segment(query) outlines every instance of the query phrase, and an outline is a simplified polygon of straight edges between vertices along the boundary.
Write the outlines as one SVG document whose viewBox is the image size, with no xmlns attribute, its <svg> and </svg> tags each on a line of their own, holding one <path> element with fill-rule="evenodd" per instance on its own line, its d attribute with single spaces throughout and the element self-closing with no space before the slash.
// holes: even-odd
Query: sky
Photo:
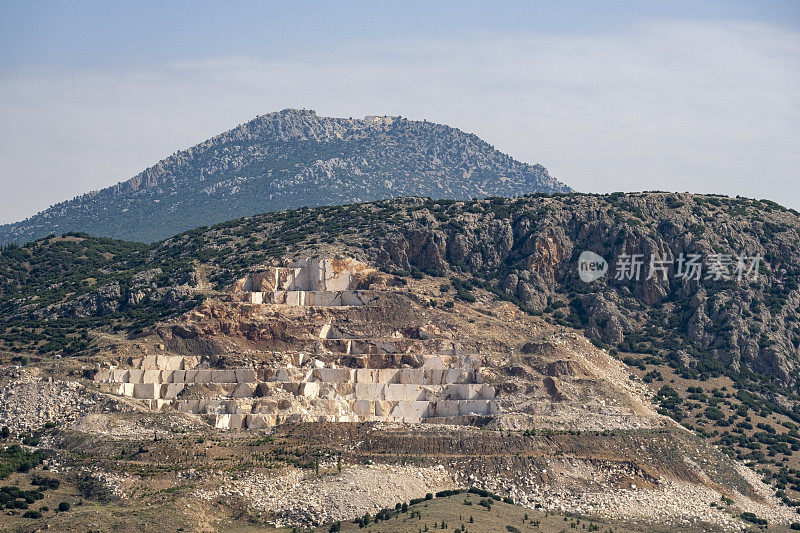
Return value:
<svg viewBox="0 0 800 533">
<path fill-rule="evenodd" d="M 728 1 L 478 2 L 149 2 L 34 2 L 2 0 L 0 4 L 0 223 L 21 220 L 57 202 L 128 179 L 163 158 L 260 115 L 289 107 L 312 109 L 324 116 L 396 115 L 447 124 L 475 134 L 521 161 L 545 165 L 553 176 L 582 192 L 660 190 L 719 193 L 769 199 L 800 210 L 800 1 Z"/>
</svg>

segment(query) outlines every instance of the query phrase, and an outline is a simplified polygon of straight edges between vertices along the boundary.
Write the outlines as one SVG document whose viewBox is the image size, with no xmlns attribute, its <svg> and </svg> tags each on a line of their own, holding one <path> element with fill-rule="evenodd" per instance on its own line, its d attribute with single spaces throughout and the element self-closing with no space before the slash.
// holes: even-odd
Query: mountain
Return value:
<svg viewBox="0 0 800 533">
<path fill-rule="evenodd" d="M 558 323 L 582 329 L 599 344 L 667 365 L 684 377 L 701 378 L 726 375 L 744 384 L 754 382 L 766 394 L 797 398 L 800 339 L 797 311 L 800 306 L 800 222 L 796 213 L 771 202 L 709 195 L 657 193 L 540 195 L 459 202 L 412 199 L 269 213 L 194 230 L 150 246 L 81 235 L 39 240 L 21 247 L 6 248 L 0 255 L 0 306 L 7 329 L 4 337 L 8 348 L 61 348 L 79 340 L 64 337 L 64 328 L 126 319 L 140 329 L 191 305 L 198 264 L 212 272 L 210 280 L 220 288 L 248 269 L 275 257 L 333 246 L 339 251 L 391 270 L 452 273 L 532 312 L 550 314 Z M 678 257 L 702 256 L 706 262 L 717 256 L 762 257 L 757 279 L 706 279 L 712 271 L 704 271 L 700 279 L 676 277 Z M 576 269 L 580 253 L 586 249 L 600 255 L 614 268 L 623 256 L 642 255 L 640 279 L 617 278 L 612 273 L 592 283 L 582 282 Z M 672 256 L 668 274 L 647 277 L 650 255 Z"/>
<path fill-rule="evenodd" d="M 755 524 L 793 524 L 800 501 L 800 398 L 799 392 L 800 214 L 769 201 L 719 196 L 650 192 L 608 195 L 562 194 L 452 201 L 417 197 L 266 213 L 193 230 L 151 245 L 71 233 L 0 249 L 0 379 L 0 424 L 9 426 L 14 437 L 51 446 L 68 493 L 93 501 L 105 494 L 118 505 L 169 505 L 163 490 L 179 499 L 174 508 L 208 507 L 245 521 L 249 517 L 306 526 L 377 514 L 417 531 L 423 524 L 392 513 L 470 487 L 544 511 L 620 519 L 634 531 L 729 530 Z M 465 503 L 461 495 L 449 523 L 483 510 Z M 736 273 L 739 255 L 762 260 L 740 280 Z M 619 266 L 640 258 L 641 276 L 618 275 Z M 665 274 L 647 275 L 653 257 L 667 258 Z M 704 268 L 700 276 L 681 276 L 696 256 Z M 48 507 L 65 497 L 47 495 Z M 119 517 L 118 507 L 98 507 Z M 163 487 L 156 495 L 141 488 Z"/>
<path fill-rule="evenodd" d="M 314 206 L 343 204 L 414 195 L 453 199 L 493 196 L 514 196 L 538 192 L 566 192 L 571 189 L 549 175 L 544 166 L 523 164 L 502 153 L 474 135 L 443 125 L 397 117 L 367 117 L 363 120 L 321 117 L 311 110 L 286 110 L 264 115 L 188 149 L 176 153 L 125 182 L 53 206 L 21 222 L 0 226 L 0 243 L 25 242 L 47 235 L 75 231 L 141 242 L 153 242 L 196 227 L 264 212 Z"/>
</svg>

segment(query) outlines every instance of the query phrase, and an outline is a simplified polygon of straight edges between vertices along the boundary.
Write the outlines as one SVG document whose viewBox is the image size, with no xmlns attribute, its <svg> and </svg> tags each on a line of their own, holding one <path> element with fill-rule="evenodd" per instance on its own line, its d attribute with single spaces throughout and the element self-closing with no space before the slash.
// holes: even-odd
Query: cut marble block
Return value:
<svg viewBox="0 0 800 533">
<path fill-rule="evenodd" d="M 403 376 L 405 371 L 411 369 L 378 369 L 375 376 L 376 382 L 385 384 L 392 383 L 417 383 L 413 381 L 403 381 Z"/>
<path fill-rule="evenodd" d="M 352 409 L 355 414 L 362 417 L 370 417 L 374 416 L 373 402 L 366 400 L 355 400 L 352 405 Z"/>
<path fill-rule="evenodd" d="M 161 383 L 161 371 L 153 369 L 151 370 L 144 370 L 143 374 L 142 383 Z"/>
<path fill-rule="evenodd" d="M 357 383 L 355 386 L 355 399 L 380 400 L 385 400 L 383 393 L 384 391 L 384 385 L 378 384 L 367 384 Z"/>
<path fill-rule="evenodd" d="M 211 377 L 210 381 L 214 383 L 237 383 L 236 374 L 235 370 L 211 370 Z"/>
<path fill-rule="evenodd" d="M 262 304 L 264 301 L 264 292 L 250 292 L 249 295 L 249 303 L 254 304 Z"/>
<path fill-rule="evenodd" d="M 369 384 L 377 382 L 377 374 L 376 370 L 372 369 L 356 369 L 356 383 L 361 384 Z"/>
<path fill-rule="evenodd" d="M 139 384 L 135 384 L 133 388 L 133 397 L 139 399 L 159 399 L 160 389 L 161 385 L 156 383 L 141 383 Z"/>
<path fill-rule="evenodd" d="M 393 403 L 394 405 L 390 412 L 390 417 L 405 422 L 418 422 L 427 415 L 427 413 L 430 403 L 425 401 L 401 401 Z"/>
<path fill-rule="evenodd" d="M 408 384 L 427 384 L 425 377 L 425 373 L 423 369 L 415 369 L 408 368 L 399 370 L 399 383 Z"/>
<path fill-rule="evenodd" d="M 339 368 L 335 369 L 329 368 L 319 368 L 312 371 L 312 379 L 323 382 L 338 383 L 347 383 L 353 381 L 353 369 Z"/>
<path fill-rule="evenodd" d="M 383 395 L 386 400 L 390 401 L 409 402 L 424 401 L 426 394 L 422 386 L 421 385 L 407 384 L 388 384 L 383 386 Z"/>
<path fill-rule="evenodd" d="M 255 370 L 249 369 L 241 368 L 235 370 L 235 374 L 236 382 L 241 383 L 250 383 L 256 381 L 256 374 Z"/>
<path fill-rule="evenodd" d="M 160 397 L 166 400 L 170 400 L 174 399 L 182 392 L 184 388 L 184 384 L 167 383 L 169 384 L 161 385 L 161 393 Z"/>
</svg>

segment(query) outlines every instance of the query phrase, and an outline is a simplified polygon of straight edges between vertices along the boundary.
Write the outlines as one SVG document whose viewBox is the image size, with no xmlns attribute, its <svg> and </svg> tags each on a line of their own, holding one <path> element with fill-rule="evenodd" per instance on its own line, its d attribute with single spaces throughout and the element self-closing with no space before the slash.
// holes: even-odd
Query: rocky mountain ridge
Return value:
<svg viewBox="0 0 800 533">
<path fill-rule="evenodd" d="M 523 164 L 493 148 L 476 136 L 448 126 L 398 117 L 367 117 L 363 120 L 323 117 L 310 110 L 288 109 L 260 116 L 186 150 L 179 151 L 126 181 L 55 205 L 22 222 L 0 226 L 0 243 L 24 242 L 48 235 L 76 231 L 136 241 L 153 242 L 192 228 L 259 213 L 309 206 L 344 204 L 411 195 L 458 199 L 498 195 L 511 196 L 537 192 L 566 192 L 571 189 L 549 175 L 544 166 Z"/>
</svg>

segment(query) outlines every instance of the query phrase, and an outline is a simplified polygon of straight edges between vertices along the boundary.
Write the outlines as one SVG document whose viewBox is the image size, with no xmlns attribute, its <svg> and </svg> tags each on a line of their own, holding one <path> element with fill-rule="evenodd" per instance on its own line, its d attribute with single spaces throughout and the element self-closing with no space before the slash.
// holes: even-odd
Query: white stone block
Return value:
<svg viewBox="0 0 800 533">
<path fill-rule="evenodd" d="M 332 383 L 342 383 L 353 382 L 354 378 L 352 369 L 344 368 L 322 368 L 313 370 L 313 379 L 323 382 Z"/>
<path fill-rule="evenodd" d="M 160 397 L 167 400 L 171 400 L 176 398 L 182 392 L 184 388 L 184 384 L 169 383 L 161 385 L 161 392 Z"/>
<path fill-rule="evenodd" d="M 435 357 L 426 358 L 423 364 L 423 368 L 428 369 L 444 369 L 444 364 L 442 356 L 433 356 Z"/>
<path fill-rule="evenodd" d="M 459 408 L 459 415 L 463 416 L 476 415 L 486 416 L 492 414 L 492 409 L 491 402 L 483 400 L 474 400 L 470 401 L 466 401 L 458 402 Z"/>
<path fill-rule="evenodd" d="M 236 382 L 241 383 L 250 383 L 256 381 L 256 372 L 252 369 L 239 368 L 235 370 L 235 374 Z"/>
<path fill-rule="evenodd" d="M 355 399 L 376 400 L 384 400 L 384 385 L 379 384 L 361 383 L 357 383 L 355 386 Z"/>
<path fill-rule="evenodd" d="M 228 414 L 218 414 L 215 418 L 215 428 L 220 429 L 228 429 L 230 426 L 230 419 L 232 415 Z"/>
<path fill-rule="evenodd" d="M 468 381 L 468 375 L 469 373 L 459 369 L 447 369 L 443 381 L 444 384 L 448 384 L 463 383 Z"/>
<path fill-rule="evenodd" d="M 349 271 L 344 271 L 335 274 L 329 271 L 326 274 L 323 290 L 330 291 L 346 291 L 350 289 L 351 277 Z"/>
<path fill-rule="evenodd" d="M 294 306 L 298 306 L 302 305 L 301 300 L 302 302 L 301 291 L 291 290 L 293 291 L 285 291 L 285 301 L 286 305 Z"/>
<path fill-rule="evenodd" d="M 393 402 L 383 401 L 373 401 L 375 416 L 379 418 L 382 417 L 386 417 L 390 414 L 392 409 L 394 406 Z"/>
<path fill-rule="evenodd" d="M 175 371 L 178 370 L 182 370 L 184 366 L 184 357 L 180 356 L 167 356 L 167 364 L 165 370 L 171 370 Z"/>
<path fill-rule="evenodd" d="M 216 383 L 235 383 L 237 382 L 235 370 L 211 370 L 211 382 Z"/>
<path fill-rule="evenodd" d="M 135 384 L 133 390 L 133 397 L 139 399 L 155 399 L 159 398 L 160 388 L 160 384 L 152 383 L 143 383 L 139 384 Z"/>
<path fill-rule="evenodd" d="M 415 401 L 425 401 L 425 394 L 421 385 L 407 384 L 388 384 L 384 386 L 384 398 L 389 401 L 398 401 L 402 402 Z"/>
<path fill-rule="evenodd" d="M 423 369 L 423 383 L 430 385 L 442 385 L 444 380 L 445 371 L 441 369 Z"/>
<path fill-rule="evenodd" d="M 425 384 L 425 374 L 423 369 L 404 368 L 400 370 L 399 383 L 408 384 Z"/>
<path fill-rule="evenodd" d="M 377 379 L 377 375 L 375 369 L 356 369 L 356 383 L 368 384 L 372 383 L 376 383 Z"/>
<path fill-rule="evenodd" d="M 404 422 L 419 422 L 422 418 L 427 416 L 429 406 L 429 402 L 421 401 L 402 401 L 396 403 L 392 409 L 390 415 L 391 418 Z"/>
<path fill-rule="evenodd" d="M 370 417 L 374 415 L 373 402 L 366 400 L 355 400 L 352 405 L 352 410 L 356 415 L 364 417 Z"/>
<path fill-rule="evenodd" d="M 143 383 L 161 383 L 161 371 L 153 369 L 151 370 L 145 370 L 143 374 L 143 380 L 142 378 Z"/>
<path fill-rule="evenodd" d="M 380 369 L 375 371 L 374 378 L 378 383 L 382 383 L 386 384 L 391 383 L 404 383 L 403 378 L 402 380 L 403 372 L 407 369 Z"/>
<path fill-rule="evenodd" d="M 252 304 L 263 304 L 264 300 L 264 293 L 262 292 L 250 292 L 248 301 Z"/>
<path fill-rule="evenodd" d="M 164 357 L 157 355 L 148 355 L 143 358 L 143 365 L 142 370 L 160 370 L 159 361 L 159 357 Z"/>
</svg>

